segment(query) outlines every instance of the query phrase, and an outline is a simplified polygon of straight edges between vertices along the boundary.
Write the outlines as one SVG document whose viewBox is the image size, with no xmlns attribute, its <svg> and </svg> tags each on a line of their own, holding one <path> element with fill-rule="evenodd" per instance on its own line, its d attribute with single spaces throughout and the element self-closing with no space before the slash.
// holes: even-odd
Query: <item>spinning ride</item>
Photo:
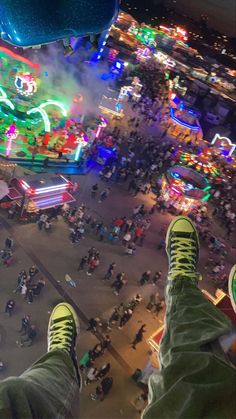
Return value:
<svg viewBox="0 0 236 419">
<path fill-rule="evenodd" d="M 161 198 L 177 209 L 178 211 L 185 212 L 189 211 L 193 208 L 197 206 L 201 203 L 207 201 L 212 195 L 208 192 L 211 190 L 211 186 L 207 178 L 203 176 L 195 170 L 190 169 L 186 167 L 178 166 L 173 166 L 163 175 L 162 182 Z"/>
<path fill-rule="evenodd" d="M 59 153 L 65 153 L 73 157 L 77 150 L 78 144 L 87 145 L 88 140 L 82 128 L 81 124 L 70 117 L 70 105 L 58 101 L 56 97 L 48 99 L 41 88 L 42 82 L 39 77 L 40 64 L 36 64 L 4 47 L 0 47 L 0 131 L 0 153 L 8 157 L 19 157 L 29 159 L 36 156 L 42 159 L 46 157 L 57 158 Z M 44 82 L 47 83 L 47 77 Z"/>
</svg>

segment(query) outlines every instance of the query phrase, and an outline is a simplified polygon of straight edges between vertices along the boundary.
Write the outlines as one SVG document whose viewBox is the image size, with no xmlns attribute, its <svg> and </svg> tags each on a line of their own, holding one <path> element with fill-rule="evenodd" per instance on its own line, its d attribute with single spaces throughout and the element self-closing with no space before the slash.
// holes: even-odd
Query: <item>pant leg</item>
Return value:
<svg viewBox="0 0 236 419">
<path fill-rule="evenodd" d="M 143 419 L 198 419 L 202 418 L 221 419 L 235 419 L 236 405 L 236 370 L 219 345 L 218 338 L 231 330 L 232 326 L 228 318 L 210 302 L 205 298 L 194 282 L 187 278 L 178 278 L 168 285 L 166 301 L 167 306 L 164 335 L 161 343 L 159 356 L 161 367 L 160 372 L 151 376 L 149 384 L 149 404 L 143 414 Z"/>
<path fill-rule="evenodd" d="M 28 419 L 32 418 L 43 419 L 47 419 L 66 418 L 70 417 L 70 410 L 72 401 L 78 386 L 75 369 L 72 361 L 70 357 L 66 352 L 59 350 L 55 350 L 46 354 L 37 361 L 19 377 L 11 377 L 4 380 L 0 383 L 0 418 Z"/>
</svg>

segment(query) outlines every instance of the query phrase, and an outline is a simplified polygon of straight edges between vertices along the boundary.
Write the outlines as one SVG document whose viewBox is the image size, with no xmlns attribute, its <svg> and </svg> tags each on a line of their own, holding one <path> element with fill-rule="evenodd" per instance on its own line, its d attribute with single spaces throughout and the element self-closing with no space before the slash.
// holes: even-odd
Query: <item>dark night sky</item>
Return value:
<svg viewBox="0 0 236 419">
<path fill-rule="evenodd" d="M 144 21 L 147 17 L 146 17 L 150 12 L 150 17 L 154 15 L 161 15 L 163 6 L 170 7 L 174 7 L 179 13 L 188 15 L 198 21 L 202 13 L 208 15 L 208 26 L 232 36 L 236 36 L 236 0 L 122 0 L 121 7 L 125 5 L 124 9 L 131 7 L 130 13 L 134 15 L 136 13 L 136 17 L 142 16 Z M 134 7 L 138 7 L 136 11 L 134 11 Z M 149 12 L 144 11 L 149 8 Z"/>
</svg>

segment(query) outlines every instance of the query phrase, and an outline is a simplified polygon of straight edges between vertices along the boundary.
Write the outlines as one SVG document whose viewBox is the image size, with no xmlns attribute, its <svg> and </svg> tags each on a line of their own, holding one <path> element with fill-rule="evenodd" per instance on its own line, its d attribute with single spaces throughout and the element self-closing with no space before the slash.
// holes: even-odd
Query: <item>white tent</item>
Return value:
<svg viewBox="0 0 236 419">
<path fill-rule="evenodd" d="M 9 190 L 8 186 L 6 182 L 2 180 L 0 180 L 0 200 L 4 198 L 7 194 L 8 196 Z"/>
</svg>

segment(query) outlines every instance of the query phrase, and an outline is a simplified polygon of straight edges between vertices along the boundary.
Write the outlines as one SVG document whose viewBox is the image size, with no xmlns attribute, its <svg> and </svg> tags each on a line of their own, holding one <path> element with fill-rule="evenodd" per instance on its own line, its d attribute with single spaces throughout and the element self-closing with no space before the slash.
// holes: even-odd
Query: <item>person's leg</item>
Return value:
<svg viewBox="0 0 236 419">
<path fill-rule="evenodd" d="M 236 376 L 236 370 L 224 353 L 218 342 L 219 337 L 230 332 L 232 326 L 228 318 L 222 313 L 210 302 L 204 296 L 197 286 L 199 275 L 196 270 L 198 259 L 198 238 L 196 229 L 188 218 L 180 216 L 173 220 L 169 228 L 166 241 L 169 264 L 168 283 L 166 293 L 166 301 L 167 309 L 166 313 L 164 335 L 161 343 L 159 356 L 161 365 L 160 373 L 151 375 L 149 386 L 149 404 L 142 415 L 144 419 L 153 418 L 157 419 L 174 418 L 196 419 L 201 418 L 214 418 L 229 419 L 235 417 L 235 402 L 236 392 L 235 388 Z"/>
<path fill-rule="evenodd" d="M 5 380 L 0 383 L 0 417 L 3 418 L 49 418 L 62 418 L 69 417 L 72 400 L 81 382 L 78 371 L 75 352 L 76 339 L 79 329 L 78 319 L 72 307 L 66 303 L 62 303 L 55 307 L 50 317 L 48 332 L 48 353 L 41 358 L 19 377 L 11 377 Z"/>
</svg>

